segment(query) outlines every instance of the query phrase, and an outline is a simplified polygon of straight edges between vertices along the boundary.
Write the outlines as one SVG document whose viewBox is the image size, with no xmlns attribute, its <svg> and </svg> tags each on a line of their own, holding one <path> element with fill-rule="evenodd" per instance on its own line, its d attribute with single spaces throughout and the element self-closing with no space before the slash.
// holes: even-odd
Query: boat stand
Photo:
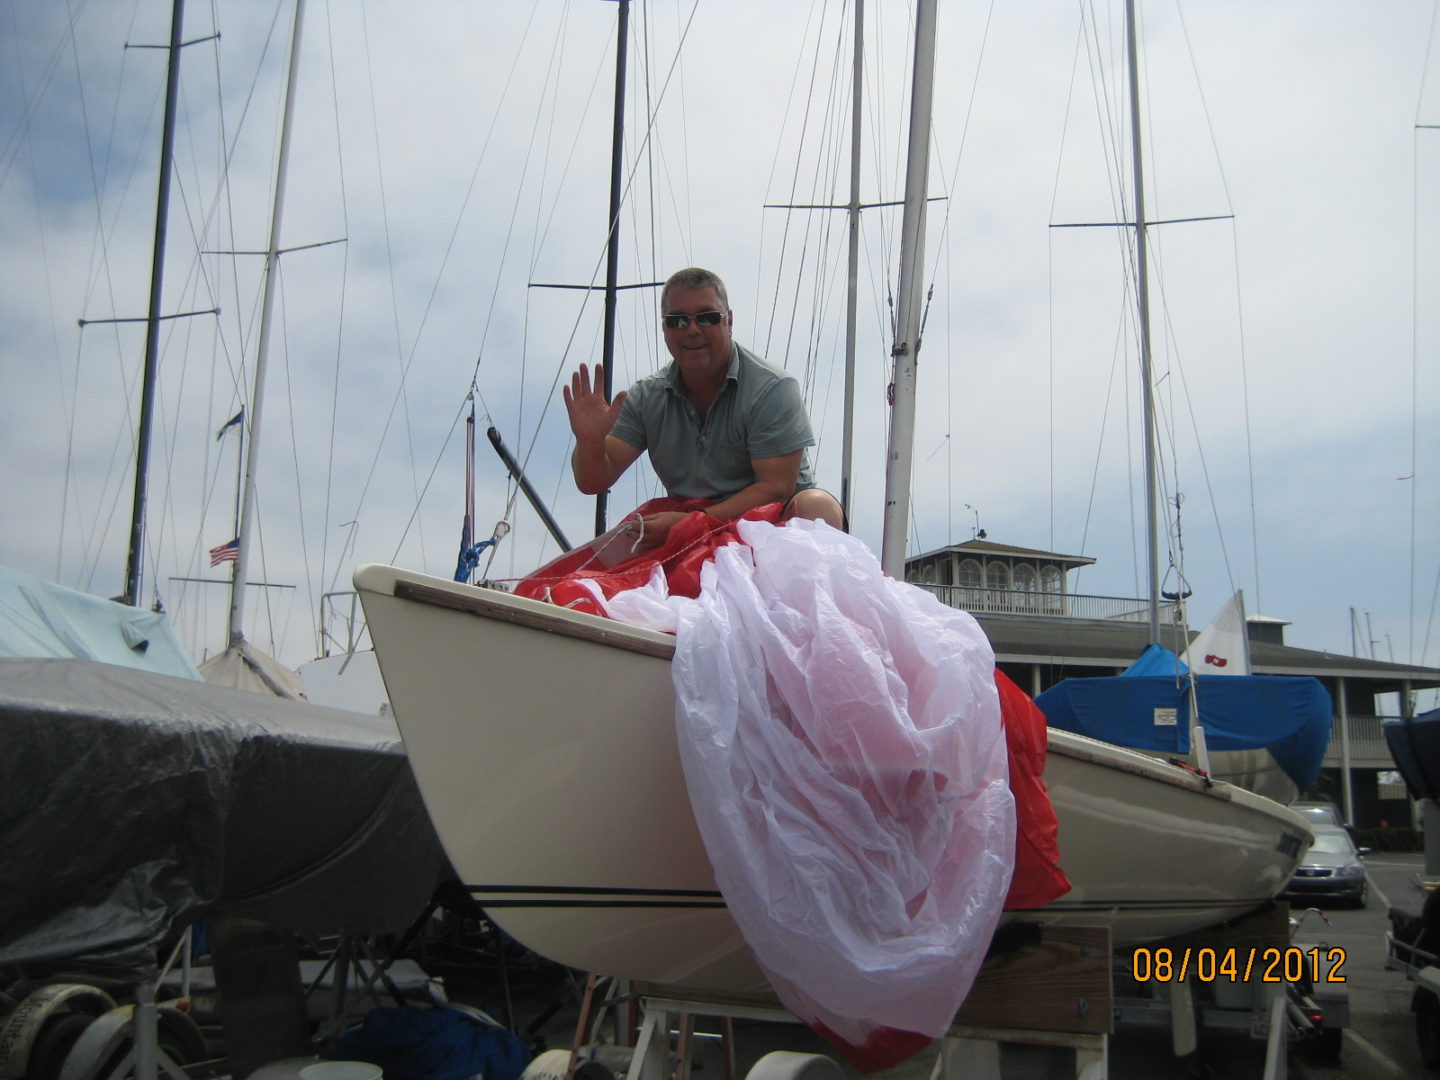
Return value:
<svg viewBox="0 0 1440 1080">
<path fill-rule="evenodd" d="M 930 1080 L 1005 1080 L 1002 1045 L 1026 1048 L 1057 1047 L 1074 1052 L 1074 1080 L 1104 1080 L 1108 1064 L 1108 1038 L 1113 1026 L 1111 949 L 1108 927 L 1028 927 L 986 961 L 952 1028 L 942 1040 Z M 602 1009 L 628 1000 L 638 1017 L 638 1032 L 625 1080 L 688 1080 L 691 1068 L 694 1017 L 704 1015 L 722 1019 L 721 1046 L 724 1080 L 736 1078 L 736 1057 L 730 1022 L 739 1019 L 794 1024 L 800 1022 L 770 993 L 712 993 L 640 982 L 604 1001 L 599 980 L 590 977 L 566 1076 L 572 1078 L 584 1060 Z M 745 1080 L 840 1080 L 844 1074 L 837 1063 L 825 1055 L 776 1051 L 759 1058 L 746 1074 Z"/>
<path fill-rule="evenodd" d="M 941 1046 L 930 1080 L 1005 1080 L 1005 1047 L 1021 1048 L 1018 1053 L 1056 1048 L 1073 1053 L 1075 1080 L 1105 1080 L 1108 1073 L 1109 1036 L 1113 1029 L 1113 994 L 1110 932 L 1107 927 L 1022 927 L 1030 936 L 1023 943 L 989 957 Z"/>
</svg>

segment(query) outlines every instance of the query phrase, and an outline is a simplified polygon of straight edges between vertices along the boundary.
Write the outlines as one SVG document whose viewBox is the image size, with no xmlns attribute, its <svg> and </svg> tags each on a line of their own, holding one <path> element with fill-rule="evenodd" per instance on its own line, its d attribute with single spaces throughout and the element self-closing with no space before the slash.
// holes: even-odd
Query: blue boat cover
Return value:
<svg viewBox="0 0 1440 1080">
<path fill-rule="evenodd" d="M 1331 699 L 1322 684 L 1313 677 L 1196 675 L 1196 696 L 1208 748 L 1217 752 L 1264 748 L 1303 793 L 1318 775 L 1328 745 L 1332 723 Z M 1154 645 L 1136 662 L 1141 671 L 1163 671 L 1167 674 L 1136 674 L 1134 668 L 1116 677 L 1066 679 L 1034 699 L 1052 726 L 1129 748 L 1184 755 L 1190 751 L 1190 716 L 1189 679 L 1176 677 L 1185 668 L 1174 654 Z"/>
</svg>

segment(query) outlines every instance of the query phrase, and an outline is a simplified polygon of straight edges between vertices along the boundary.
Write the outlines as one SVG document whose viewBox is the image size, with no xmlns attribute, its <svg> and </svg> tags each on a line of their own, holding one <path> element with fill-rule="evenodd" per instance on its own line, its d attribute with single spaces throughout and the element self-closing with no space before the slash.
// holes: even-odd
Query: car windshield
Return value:
<svg viewBox="0 0 1440 1080">
<path fill-rule="evenodd" d="M 1314 822 L 1325 824 L 1337 825 L 1341 824 L 1337 809 L 1329 804 L 1296 804 L 1291 807 L 1303 817 Z"/>
<path fill-rule="evenodd" d="M 1310 851 L 1330 854 L 1353 853 L 1353 845 L 1348 835 L 1343 833 L 1318 833 Z"/>
</svg>

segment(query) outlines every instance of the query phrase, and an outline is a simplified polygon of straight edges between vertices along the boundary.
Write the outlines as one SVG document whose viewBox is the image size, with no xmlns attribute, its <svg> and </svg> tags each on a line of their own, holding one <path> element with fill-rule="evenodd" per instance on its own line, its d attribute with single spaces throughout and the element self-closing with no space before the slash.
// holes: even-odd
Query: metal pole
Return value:
<svg viewBox="0 0 1440 1080">
<path fill-rule="evenodd" d="M 613 397 L 613 372 L 619 251 L 618 234 L 622 188 L 624 99 L 628 45 L 629 0 L 619 0 L 610 183 L 602 360 L 604 372 L 603 389 L 607 402 Z M 596 496 L 595 517 L 595 535 L 602 535 L 607 529 L 608 492 L 601 492 Z"/>
<path fill-rule="evenodd" d="M 1343 676 L 1337 679 L 1338 716 L 1341 734 L 1342 780 L 1342 809 L 1345 824 L 1353 826 L 1355 822 L 1354 815 L 1352 779 L 1352 762 L 1346 681 Z"/>
<path fill-rule="evenodd" d="M 179 76 L 179 61 L 183 28 L 184 0 L 173 0 L 167 83 L 152 260 L 152 265 L 135 478 L 124 601 L 133 606 L 140 606 L 150 447 L 158 372 L 158 353 L 165 254 Z"/>
<path fill-rule="evenodd" d="M 907 171 L 897 303 L 897 339 L 893 351 L 895 361 L 890 446 L 886 464 L 886 495 L 881 559 L 884 570 L 897 580 L 903 580 L 913 447 L 917 366 L 923 293 L 922 282 L 934 63 L 936 0 L 917 0 L 916 35 L 910 113 Z"/>
<path fill-rule="evenodd" d="M 840 500 L 846 520 L 850 520 L 853 459 L 855 397 L 855 365 L 857 329 L 861 154 L 863 91 L 863 36 L 864 0 L 856 0 L 852 68 L 852 101 L 850 175 L 850 198 L 848 206 L 848 255 L 843 427 L 842 438 L 842 473 L 840 489 Z"/>
<path fill-rule="evenodd" d="M 526 478 L 521 467 L 505 445 L 498 429 L 492 426 L 487 429 L 487 436 L 511 475 L 516 481 L 532 506 L 541 518 L 547 529 L 564 552 L 571 549 L 570 543 L 545 505 Z"/>
<path fill-rule="evenodd" d="M 1159 611 L 1160 573 L 1159 569 L 1156 456 L 1151 339 L 1148 288 L 1148 260 L 1142 159 L 1137 36 L 1135 21 L 1134 0 L 1126 0 L 1127 44 L 1137 260 L 1137 295 L 1139 322 L 1144 434 L 1144 480 L 1145 484 L 1149 589 L 1149 629 L 1151 643 L 1159 643 Z"/>
<path fill-rule="evenodd" d="M 283 119 L 268 243 L 266 253 L 264 287 L 252 400 L 246 417 L 250 429 L 239 531 L 239 544 L 233 571 L 229 639 L 232 646 L 243 639 L 244 598 L 255 504 L 255 480 L 258 463 L 259 433 L 263 409 L 265 374 L 268 358 L 279 255 L 279 240 L 285 197 L 300 46 L 305 0 L 296 0 L 292 32 Z"/>
</svg>

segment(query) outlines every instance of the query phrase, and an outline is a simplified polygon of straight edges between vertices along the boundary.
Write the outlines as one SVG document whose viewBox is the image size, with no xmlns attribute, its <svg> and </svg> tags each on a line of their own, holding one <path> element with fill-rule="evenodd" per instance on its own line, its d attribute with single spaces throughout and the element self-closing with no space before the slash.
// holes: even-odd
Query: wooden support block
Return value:
<svg viewBox="0 0 1440 1080">
<path fill-rule="evenodd" d="M 1113 1002 L 1110 940 L 1108 927 L 1042 927 L 1039 941 L 988 958 L 955 1020 L 958 1027 L 970 1029 L 1022 1029 L 1107 1035 L 1113 1028 Z"/>
</svg>

